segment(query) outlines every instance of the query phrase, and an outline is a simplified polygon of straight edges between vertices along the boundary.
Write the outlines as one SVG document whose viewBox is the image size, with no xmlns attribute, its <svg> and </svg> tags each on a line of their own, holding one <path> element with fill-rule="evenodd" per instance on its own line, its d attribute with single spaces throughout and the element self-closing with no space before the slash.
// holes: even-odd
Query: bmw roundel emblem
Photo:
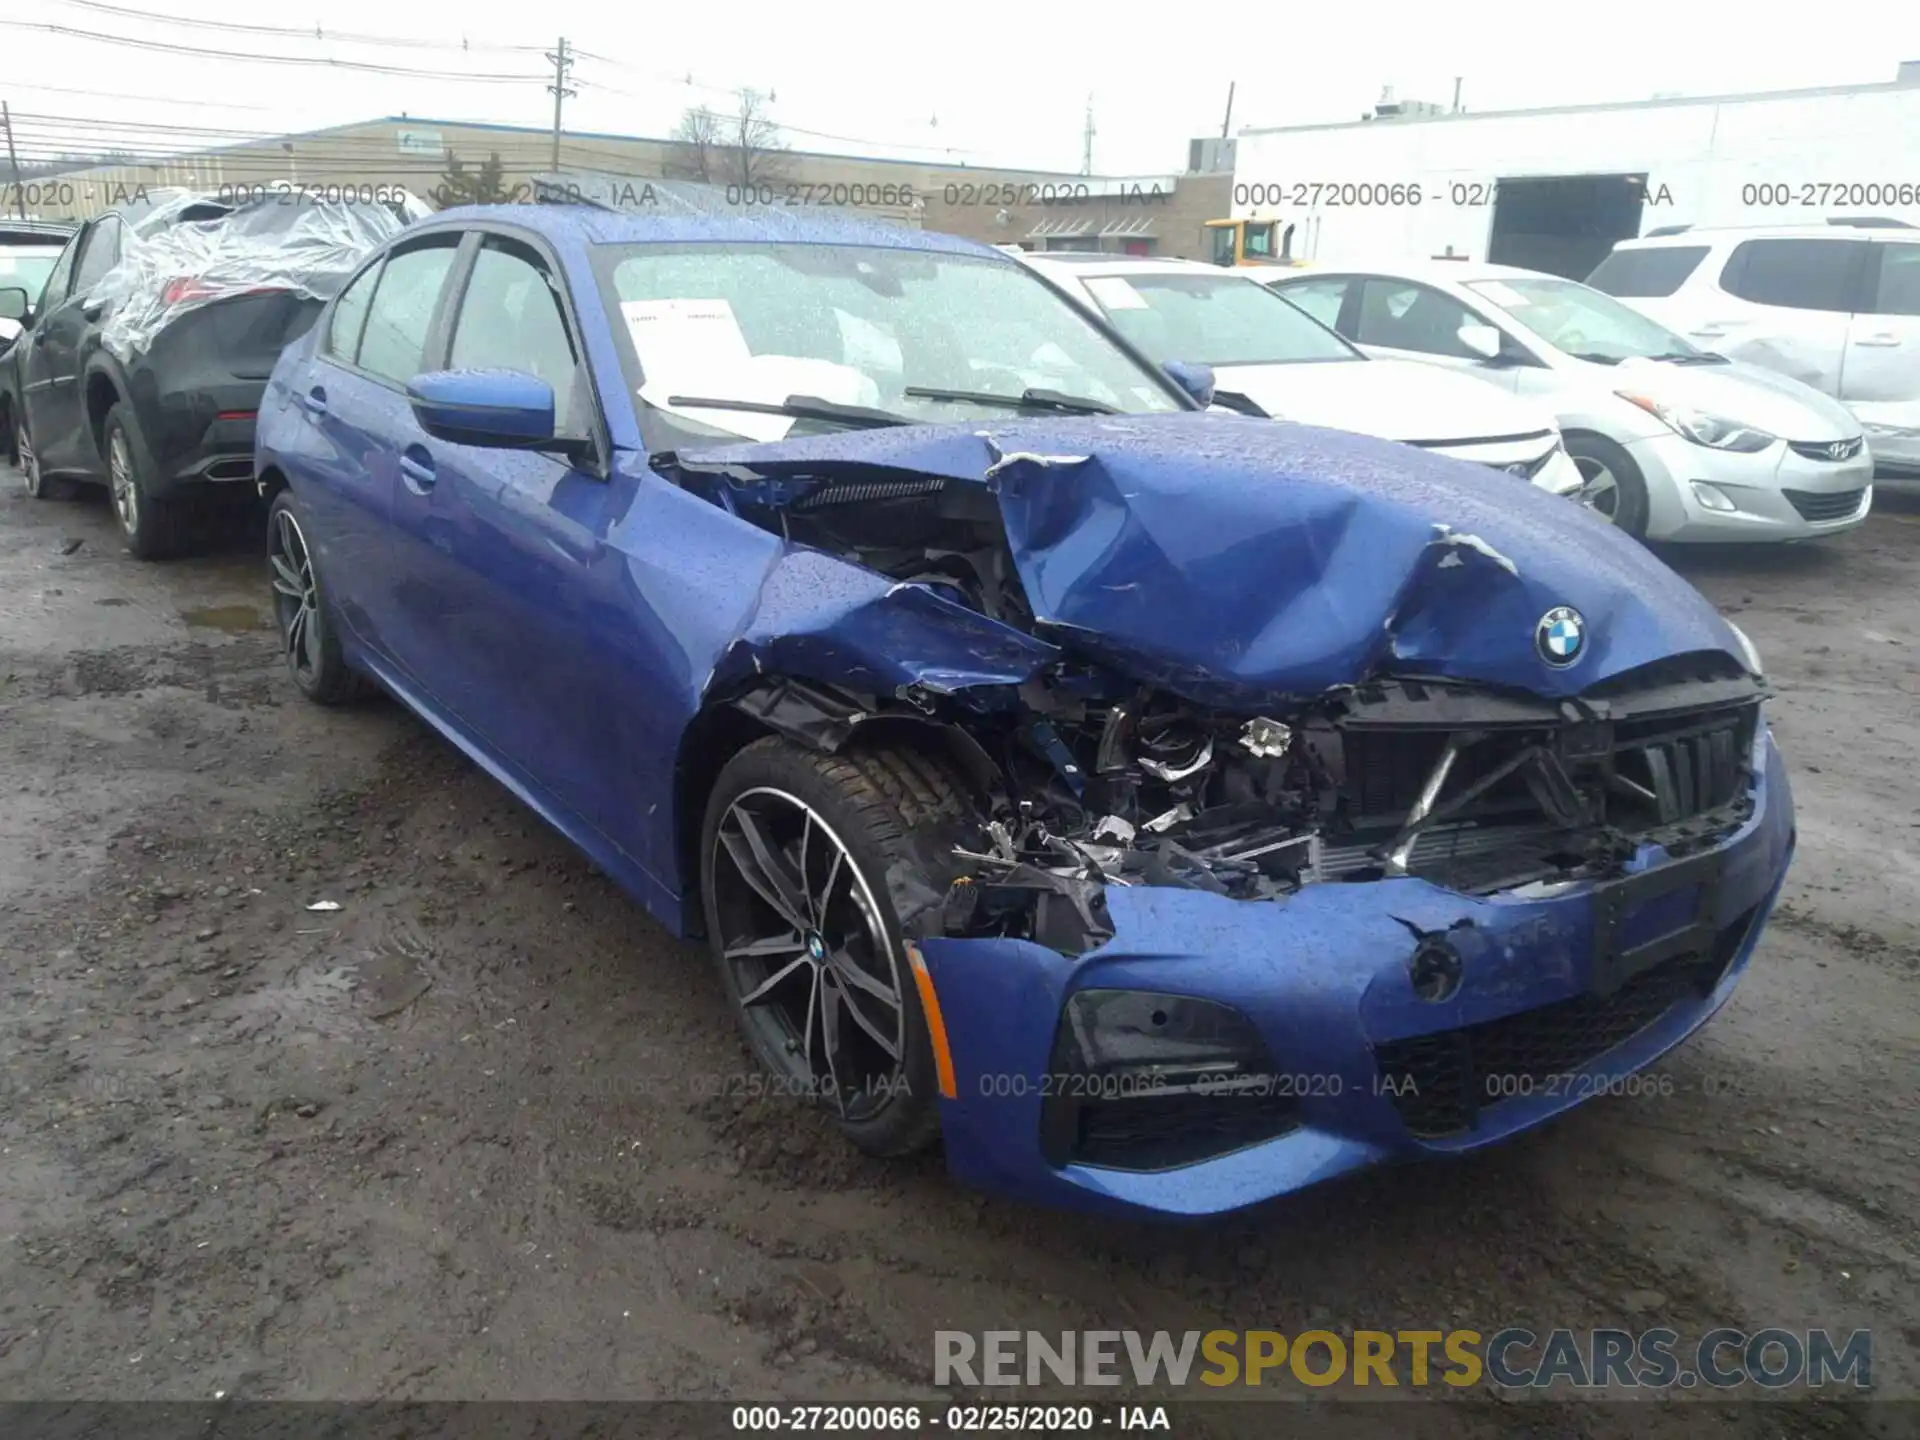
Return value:
<svg viewBox="0 0 1920 1440">
<path fill-rule="evenodd" d="M 1579 660 L 1585 650 L 1585 622 L 1579 613 L 1571 607 L 1559 606 L 1547 611 L 1536 624 L 1535 643 L 1538 653 L 1547 664 L 1557 667 L 1567 667 Z"/>
</svg>

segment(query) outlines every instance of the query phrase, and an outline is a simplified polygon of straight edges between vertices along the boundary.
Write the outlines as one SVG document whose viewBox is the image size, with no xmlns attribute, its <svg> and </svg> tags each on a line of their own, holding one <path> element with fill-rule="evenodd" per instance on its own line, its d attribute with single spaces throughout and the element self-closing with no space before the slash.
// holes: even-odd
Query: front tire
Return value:
<svg viewBox="0 0 1920 1440">
<path fill-rule="evenodd" d="M 1582 478 L 1583 488 L 1573 498 L 1607 521 L 1637 539 L 1644 539 L 1650 513 L 1644 475 L 1625 449 L 1608 438 L 1585 431 L 1566 435 L 1564 443 Z"/>
<path fill-rule="evenodd" d="M 129 551 L 142 560 L 163 559 L 179 551 L 185 539 L 185 530 L 177 501 L 155 494 L 158 468 L 142 439 L 126 401 L 119 401 L 109 410 L 102 435 L 108 465 L 109 487 L 114 512 Z"/>
<path fill-rule="evenodd" d="M 297 688 L 314 703 L 331 706 L 349 703 L 365 693 L 362 678 L 346 664 L 330 620 L 318 569 L 308 543 L 291 489 L 282 489 L 274 498 L 268 513 L 269 574 L 273 590 L 275 619 L 288 672 Z"/>
<path fill-rule="evenodd" d="M 879 749 L 818 753 L 774 736 L 745 747 L 723 768 L 709 799 L 702 839 L 702 890 L 709 944 L 748 1043 L 782 1092 L 818 1099 L 834 1111 L 838 1127 L 858 1148 L 874 1156 L 904 1156 L 928 1147 L 939 1135 L 936 1070 L 931 1037 L 886 877 L 896 862 L 912 863 L 908 838 L 921 827 L 961 820 L 968 810 L 960 788 L 942 767 L 914 751 Z"/>
<path fill-rule="evenodd" d="M 27 495 L 34 499 L 62 499 L 67 492 L 63 482 L 47 478 L 42 469 L 23 413 L 13 427 L 12 444 L 14 461 L 21 473 L 23 486 Z"/>
</svg>

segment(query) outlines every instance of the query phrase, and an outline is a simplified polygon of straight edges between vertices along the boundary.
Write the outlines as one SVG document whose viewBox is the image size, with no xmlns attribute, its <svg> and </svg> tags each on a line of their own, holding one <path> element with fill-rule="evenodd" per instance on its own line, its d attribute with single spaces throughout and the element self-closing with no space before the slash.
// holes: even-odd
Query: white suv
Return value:
<svg viewBox="0 0 1920 1440">
<path fill-rule="evenodd" d="M 1885 469 L 1920 475 L 1920 230 L 1823 225 L 1807 227 L 1700 229 L 1620 242 L 1587 281 L 1708 349 L 1788 375 L 1845 403 L 1861 424 L 1876 460 Z"/>
</svg>

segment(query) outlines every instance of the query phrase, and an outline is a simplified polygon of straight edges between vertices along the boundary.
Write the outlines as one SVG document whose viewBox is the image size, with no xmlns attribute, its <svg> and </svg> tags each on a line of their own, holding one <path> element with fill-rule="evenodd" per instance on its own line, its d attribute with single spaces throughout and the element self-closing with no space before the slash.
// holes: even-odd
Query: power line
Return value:
<svg viewBox="0 0 1920 1440">
<path fill-rule="evenodd" d="M 232 127 L 198 126 L 168 122 L 132 122 L 37 114 L 15 113 L 16 122 L 31 121 L 36 136 L 68 144 L 90 142 L 108 146 L 130 135 L 152 136 L 161 144 L 176 144 L 187 147 L 221 144 L 233 146 L 268 143 L 322 142 L 342 150 L 377 155 L 385 153 L 393 144 L 388 137 L 377 135 L 357 136 L 318 131 L 305 136 Z M 780 125 L 782 133 L 883 148 L 892 143 Z M 672 144 L 670 137 L 637 136 L 620 138 L 640 143 Z M 940 147 L 901 145 L 894 148 L 932 150 L 938 153 L 957 153 Z M 525 142 L 539 132 L 523 130 L 508 133 Z M 565 144 L 591 143 L 591 137 L 565 138 Z M 569 62 L 576 52 L 568 45 Z M 452 124 L 485 122 L 447 121 Z"/>
<path fill-rule="evenodd" d="M 114 99 L 119 100 L 134 100 L 150 103 L 189 107 L 199 109 L 224 109 L 269 112 L 275 107 L 224 101 L 212 101 L 202 98 L 166 97 L 115 91 Z M 9 90 L 20 90 L 98 98 L 99 94 L 97 90 L 24 83 L 9 78 L 6 83 Z"/>
<path fill-rule="evenodd" d="M 405 48 L 452 50 L 470 53 L 538 53 L 542 47 L 535 45 L 511 45 L 471 42 L 464 39 L 457 43 L 413 37 L 384 36 L 344 31 L 327 31 L 317 24 L 311 28 L 269 25 L 172 15 L 158 18 L 147 11 L 104 3 L 100 0 L 56 0 L 61 3 L 96 12 L 144 20 L 163 20 L 165 24 L 221 31 Z"/>
<path fill-rule="evenodd" d="M 533 83 L 538 77 L 425 70 L 329 57 L 231 52 L 40 22 L 0 20 L 3 25 L 164 53 L 331 68 L 455 82 L 484 83 Z M 290 27 L 170 17 L 170 22 L 236 32 L 313 40 L 510 53 L 540 53 L 543 47 L 510 45 L 452 46 L 439 42 L 347 32 L 332 33 Z M 843 144 L 947 156 L 978 156 L 985 152 L 965 147 L 882 140 L 779 123 L 776 128 L 785 133 Z M 576 58 L 590 60 L 664 83 L 738 98 L 744 89 L 696 82 L 690 71 L 684 78 L 669 76 L 573 46 L 566 46 L 561 84 Z M 143 12 L 94 0 L 60 0 L 64 3 L 111 14 L 148 19 Z M 599 81 L 579 80 L 580 86 L 633 99 L 652 98 Z M 559 65 L 554 52 L 545 51 L 546 59 Z"/>
<path fill-rule="evenodd" d="M 538 77 L 512 74 L 482 74 L 425 70 L 324 57 L 255 54 L 203 48 L 77 29 L 48 23 L 9 20 L 0 20 L 0 26 L 45 31 L 50 33 L 151 51 L 199 56 L 227 60 L 253 60 L 258 62 L 322 67 L 455 82 L 504 83 L 528 84 L 537 82 Z"/>
</svg>

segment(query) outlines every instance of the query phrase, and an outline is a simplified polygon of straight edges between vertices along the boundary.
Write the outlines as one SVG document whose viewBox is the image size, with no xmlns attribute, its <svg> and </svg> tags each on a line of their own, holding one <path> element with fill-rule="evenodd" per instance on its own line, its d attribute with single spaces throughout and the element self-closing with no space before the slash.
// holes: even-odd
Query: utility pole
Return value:
<svg viewBox="0 0 1920 1440">
<path fill-rule="evenodd" d="M 560 169 L 560 150 L 562 119 L 562 106 L 564 98 L 575 96 L 577 92 L 566 85 L 567 74 L 573 62 L 567 52 L 567 42 L 564 36 L 559 39 L 556 52 L 549 52 L 545 57 L 555 65 L 555 82 L 547 87 L 554 96 L 554 111 L 551 152 L 551 169 L 557 173 Z"/>
<path fill-rule="evenodd" d="M 1452 113 L 1457 114 L 1461 112 L 1461 101 L 1463 77 L 1456 77 L 1455 81 L 1452 108 Z"/>
<path fill-rule="evenodd" d="M 1093 172 L 1093 142 L 1096 131 L 1093 110 L 1093 97 L 1090 93 L 1087 105 L 1083 141 L 1083 153 L 1082 174 L 1091 176 Z"/>
<path fill-rule="evenodd" d="M 1230 82 L 1229 90 L 1221 134 L 1223 140 L 1229 138 L 1232 111 L 1236 86 L 1236 82 Z"/>
<path fill-rule="evenodd" d="M 11 167 L 17 207 L 19 218 L 23 220 L 27 218 L 21 174 L 14 143 L 9 111 L 5 102 L 0 100 L 0 126 L 5 132 L 8 156 Z"/>
</svg>

